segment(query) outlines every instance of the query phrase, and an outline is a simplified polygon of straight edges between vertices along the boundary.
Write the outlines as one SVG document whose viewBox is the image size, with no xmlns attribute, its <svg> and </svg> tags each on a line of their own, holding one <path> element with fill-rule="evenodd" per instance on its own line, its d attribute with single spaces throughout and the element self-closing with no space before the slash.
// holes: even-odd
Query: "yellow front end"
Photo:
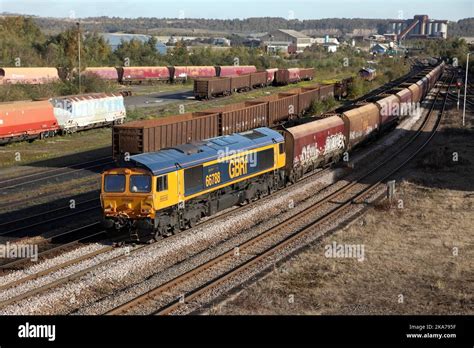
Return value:
<svg viewBox="0 0 474 348">
<path fill-rule="evenodd" d="M 104 226 L 109 229 L 120 230 L 126 228 L 132 230 L 135 228 L 146 230 L 153 230 L 157 222 L 155 221 L 159 211 L 177 204 L 179 200 L 178 176 L 177 172 L 173 172 L 157 176 L 144 169 L 136 168 L 117 168 L 105 171 L 102 175 L 101 188 L 101 203 L 103 211 L 104 222 Z"/>
<path fill-rule="evenodd" d="M 102 174 L 101 203 L 105 217 L 124 217 L 129 219 L 150 218 L 154 218 L 155 214 L 154 203 L 154 186 L 152 174 L 146 170 L 138 169 L 119 168 L 106 171 Z"/>
</svg>

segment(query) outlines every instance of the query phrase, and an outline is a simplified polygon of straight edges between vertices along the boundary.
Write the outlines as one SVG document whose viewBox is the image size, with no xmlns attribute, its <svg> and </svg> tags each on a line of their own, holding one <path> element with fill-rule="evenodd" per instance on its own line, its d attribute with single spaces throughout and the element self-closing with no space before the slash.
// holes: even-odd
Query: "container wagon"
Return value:
<svg viewBox="0 0 474 348">
<path fill-rule="evenodd" d="M 62 133 L 72 133 L 81 130 L 99 127 L 107 125 L 123 123 L 126 116 L 126 111 L 123 96 L 119 93 L 94 93 L 92 94 L 75 95 L 55 98 L 50 99 L 50 103 L 54 108 L 54 114 Z"/>
<path fill-rule="evenodd" d="M 389 95 L 385 94 L 380 96 L 379 100 L 375 101 L 375 105 L 379 108 L 379 129 L 382 131 L 392 126 L 400 120 L 400 101 L 396 94 Z"/>
<path fill-rule="evenodd" d="M 113 127 L 112 138 L 113 156 L 115 160 L 119 160 L 123 159 L 125 154 L 131 155 L 140 153 L 157 151 L 164 148 L 182 144 L 192 141 L 200 140 L 212 137 L 218 136 L 218 113 L 202 112 L 196 112 L 177 115 L 166 118 L 131 122 Z"/>
<path fill-rule="evenodd" d="M 257 71 L 259 72 L 251 73 L 250 76 L 250 87 L 253 88 L 259 87 L 263 87 L 267 86 L 268 82 L 267 81 L 267 72 L 265 71 Z"/>
<path fill-rule="evenodd" d="M 288 120 L 294 116 L 298 115 L 298 94 L 292 93 L 280 93 L 257 99 L 257 101 L 262 101 L 267 102 L 268 126 L 271 127 L 282 123 L 283 122 Z"/>
<path fill-rule="evenodd" d="M 270 85 L 274 83 L 275 78 L 275 74 L 278 70 L 278 68 L 270 68 L 265 70 L 267 73 L 267 84 Z"/>
<path fill-rule="evenodd" d="M 319 88 L 320 93 L 319 96 L 320 100 L 326 100 L 330 98 L 334 98 L 334 88 L 335 88 L 334 84 L 328 84 L 324 85 L 320 85 Z"/>
<path fill-rule="evenodd" d="M 313 86 L 309 87 L 297 88 L 286 91 L 286 93 L 294 93 L 298 94 L 298 113 L 301 117 L 311 107 L 312 103 L 319 100 L 319 95 L 320 91 L 318 86 Z"/>
<path fill-rule="evenodd" d="M 219 114 L 219 135 L 226 135 L 238 132 L 241 132 L 268 125 L 268 112 L 267 103 L 262 101 L 248 101 L 242 103 L 232 104 L 206 110 L 204 111 L 212 113 L 215 112 Z"/>
<path fill-rule="evenodd" d="M 222 96 L 230 95 L 232 91 L 231 79 L 227 77 L 216 77 L 212 78 L 194 79 L 194 94 L 195 98 L 199 100 L 204 99 L 210 99 L 217 96 L 224 95 Z"/>
<path fill-rule="evenodd" d="M 124 67 L 119 69 L 121 70 L 120 77 L 120 82 L 124 84 L 132 84 L 134 83 L 141 84 L 145 82 L 151 82 L 162 81 L 169 82 L 171 78 L 169 68 L 164 66 L 158 66 L 156 67 L 152 66 L 147 67 Z"/>
<path fill-rule="evenodd" d="M 121 70 L 121 68 L 107 67 L 87 67 L 82 73 L 82 75 L 87 76 L 95 76 L 103 80 L 110 81 L 119 82 L 121 79 L 119 73 Z"/>
<path fill-rule="evenodd" d="M 238 75 L 230 76 L 231 90 L 232 92 L 236 92 L 247 91 L 251 89 L 251 75 L 249 74 L 246 74 L 242 75 Z"/>
<path fill-rule="evenodd" d="M 374 103 L 371 103 L 343 112 L 341 117 L 344 122 L 345 136 L 347 144 L 347 149 L 352 149 L 366 140 L 376 135 L 379 128 L 380 116 L 379 108 Z"/>
<path fill-rule="evenodd" d="M 26 68 L 16 67 L 5 67 L 0 69 L 0 85 L 15 84 L 42 84 L 55 82 L 59 80 L 58 70 L 55 68 L 49 68 L 45 67 L 37 68 L 32 68 L 28 67 Z"/>
<path fill-rule="evenodd" d="M 215 68 L 216 72 L 216 76 L 222 77 L 226 77 L 238 75 L 248 74 L 256 72 L 257 70 L 255 66 L 216 66 Z"/>
<path fill-rule="evenodd" d="M 216 77 L 217 76 L 216 72 L 216 68 L 213 66 L 175 66 L 170 69 L 172 69 L 171 76 L 173 77 L 173 81 L 186 81 L 187 79 L 206 78 Z"/>
<path fill-rule="evenodd" d="M 52 105 L 47 101 L 22 101 L 18 102 L 0 103 L 0 144 L 3 144 L 15 141 L 32 140 L 37 138 L 41 139 L 55 135 L 59 129 L 58 123 L 54 114 Z"/>
<path fill-rule="evenodd" d="M 291 83 L 295 83 L 300 81 L 300 69 L 298 68 L 292 68 L 288 69 L 278 69 L 275 73 L 274 85 L 287 85 Z"/>
<path fill-rule="evenodd" d="M 300 68 L 299 74 L 300 80 L 304 81 L 311 80 L 314 78 L 314 68 Z"/>
<path fill-rule="evenodd" d="M 304 174 L 313 170 L 320 166 L 333 161 L 337 162 L 339 158 L 345 150 L 344 120 L 337 116 L 332 116 L 327 118 L 309 122 L 289 128 L 285 128 L 284 132 L 286 160 L 286 174 L 293 183 L 300 179 Z"/>
</svg>

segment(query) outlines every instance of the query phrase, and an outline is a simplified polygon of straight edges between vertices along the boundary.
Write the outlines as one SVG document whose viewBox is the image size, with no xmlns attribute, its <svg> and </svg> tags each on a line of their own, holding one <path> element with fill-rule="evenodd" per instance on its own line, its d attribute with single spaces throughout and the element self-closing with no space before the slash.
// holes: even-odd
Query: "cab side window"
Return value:
<svg viewBox="0 0 474 348">
<path fill-rule="evenodd" d="M 168 187 L 167 175 L 164 175 L 157 178 L 157 183 L 156 188 L 157 186 L 157 192 L 165 191 L 169 188 Z"/>
<path fill-rule="evenodd" d="M 283 154 L 285 149 L 284 147 L 284 143 L 279 143 L 279 154 Z"/>
</svg>

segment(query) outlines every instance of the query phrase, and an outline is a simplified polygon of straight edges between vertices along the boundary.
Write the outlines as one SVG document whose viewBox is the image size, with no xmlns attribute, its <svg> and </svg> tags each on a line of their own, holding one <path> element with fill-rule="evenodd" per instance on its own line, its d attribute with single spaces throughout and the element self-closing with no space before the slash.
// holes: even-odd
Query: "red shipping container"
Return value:
<svg viewBox="0 0 474 348">
<path fill-rule="evenodd" d="M 122 80 L 123 82 L 130 81 L 137 81 L 157 80 L 166 81 L 170 79 L 170 76 L 168 67 L 123 67 L 123 71 Z"/>
<path fill-rule="evenodd" d="M 256 67 L 254 66 L 221 66 L 217 68 L 220 77 L 225 77 L 235 75 L 239 75 L 252 73 L 257 71 Z"/>
<path fill-rule="evenodd" d="M 344 121 L 339 116 L 332 116 L 330 117 L 307 123 L 286 129 L 284 134 L 286 150 L 287 162 L 286 167 L 288 174 L 292 171 L 299 177 L 311 169 L 313 169 L 321 164 L 329 161 L 333 158 L 338 157 L 345 149 Z"/>
<path fill-rule="evenodd" d="M 104 80 L 111 80 L 118 81 L 119 78 L 117 69 L 113 67 L 89 67 L 84 70 L 83 74 L 86 75 L 94 75 Z"/>
<path fill-rule="evenodd" d="M 19 140 L 23 140 L 52 135 L 59 129 L 53 110 L 53 106 L 47 101 L 22 101 L 22 102 L 0 103 L 0 142 L 4 143 L 14 139 Z"/>
<path fill-rule="evenodd" d="M 173 75 L 173 79 L 178 80 L 183 80 L 197 78 L 201 78 L 216 77 L 216 70 L 214 66 L 176 66 L 172 69 L 174 70 Z"/>
</svg>

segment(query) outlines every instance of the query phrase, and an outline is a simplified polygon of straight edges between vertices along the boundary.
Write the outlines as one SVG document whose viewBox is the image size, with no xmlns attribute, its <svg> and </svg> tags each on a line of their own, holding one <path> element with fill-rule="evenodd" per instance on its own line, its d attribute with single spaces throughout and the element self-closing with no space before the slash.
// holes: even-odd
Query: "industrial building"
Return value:
<svg viewBox="0 0 474 348">
<path fill-rule="evenodd" d="M 279 29 L 268 33 L 261 38 L 262 45 L 266 47 L 267 52 L 274 52 L 281 51 L 291 53 L 296 53 L 303 52 L 305 48 L 312 45 L 311 38 L 299 32 L 294 30 Z"/>
<path fill-rule="evenodd" d="M 387 37 L 396 41 L 402 40 L 406 38 L 410 39 L 427 38 L 440 38 L 447 39 L 447 28 L 448 20 L 433 20 L 429 19 L 428 15 L 416 15 L 413 19 L 405 20 L 394 20 L 390 21 Z"/>
</svg>

